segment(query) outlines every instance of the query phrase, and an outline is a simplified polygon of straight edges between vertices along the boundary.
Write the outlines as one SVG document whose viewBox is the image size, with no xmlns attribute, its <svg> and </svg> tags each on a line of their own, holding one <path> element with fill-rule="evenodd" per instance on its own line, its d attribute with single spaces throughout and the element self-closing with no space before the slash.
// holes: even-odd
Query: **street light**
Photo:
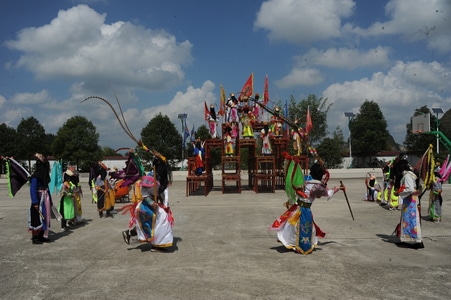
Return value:
<svg viewBox="0 0 451 300">
<path fill-rule="evenodd" d="M 344 112 L 345 117 L 348 117 L 348 121 L 349 137 L 349 157 L 350 161 L 349 164 L 349 168 L 352 168 L 352 153 L 351 140 L 351 136 L 350 123 L 352 119 L 355 115 L 353 112 Z"/>
<path fill-rule="evenodd" d="M 436 129 L 437 133 L 436 138 L 437 142 L 437 154 L 439 154 L 439 133 L 438 135 L 439 127 L 439 123 L 438 114 L 443 113 L 444 113 L 444 110 L 441 108 L 432 108 L 433 113 L 437 114 L 436 115 Z"/>
<path fill-rule="evenodd" d="M 184 137 L 184 130 L 185 120 L 187 119 L 188 115 L 187 113 L 182 113 L 184 114 L 178 114 L 178 117 L 181 121 L 181 125 L 182 143 L 182 161 L 181 170 L 184 170 L 184 152 L 185 148 Z"/>
</svg>

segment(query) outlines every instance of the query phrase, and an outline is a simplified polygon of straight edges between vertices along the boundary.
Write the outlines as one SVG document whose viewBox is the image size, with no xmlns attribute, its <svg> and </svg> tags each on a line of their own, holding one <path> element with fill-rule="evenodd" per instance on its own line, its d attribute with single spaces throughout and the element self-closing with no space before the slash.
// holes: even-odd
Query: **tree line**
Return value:
<svg viewBox="0 0 451 300">
<path fill-rule="evenodd" d="M 58 160 L 77 165 L 82 170 L 88 170 L 91 162 L 101 160 L 106 156 L 120 155 L 113 149 L 107 146 L 103 148 L 99 146 L 99 135 L 94 124 L 83 116 L 74 116 L 66 121 L 58 130 L 56 134 L 46 133 L 45 129 L 35 117 L 22 118 L 16 129 L 3 123 L 0 124 L 0 156 L 13 156 L 17 160 L 28 161 L 27 167 L 31 169 L 31 161 L 36 152 L 51 156 Z M 423 154 L 430 144 L 435 144 L 436 135 L 420 134 L 412 134 L 410 121 L 406 123 L 406 133 L 404 145 L 397 145 L 388 130 L 387 123 L 379 106 L 375 101 L 365 100 L 358 111 L 349 121 L 352 153 L 354 157 L 359 157 L 364 160 L 368 159 L 383 151 L 405 151 L 419 156 Z M 342 129 L 338 126 L 331 134 L 327 130 L 327 114 L 332 104 L 325 98 L 310 95 L 305 99 L 297 100 L 292 96 L 286 106 L 286 115 L 288 119 L 296 121 L 300 127 L 304 127 L 308 109 L 314 126 L 312 130 L 307 137 L 303 149 L 304 154 L 309 155 L 309 147 L 316 149 L 329 168 L 339 168 L 343 162 L 343 157 L 349 155 L 349 139 L 345 139 Z M 191 155 L 193 149 L 190 141 L 183 146 L 184 138 L 167 116 L 160 113 L 153 118 L 142 128 L 140 138 L 147 147 L 164 154 L 171 162 L 181 161 L 182 156 L 187 157 Z M 426 113 L 431 113 L 431 128 L 435 128 L 438 120 L 426 105 L 414 110 L 414 116 Z M 210 137 L 208 128 L 202 124 L 195 133 L 202 141 Z M 139 148 L 138 153 L 145 162 L 152 159 L 151 154 Z M 439 122 L 450 124 L 451 114 L 446 113 Z M 449 136 L 451 132 L 443 132 Z M 293 150 L 290 142 L 289 150 Z M 277 105 L 281 106 L 281 100 Z M 3 164 L 1 170 L 3 174 Z"/>
</svg>

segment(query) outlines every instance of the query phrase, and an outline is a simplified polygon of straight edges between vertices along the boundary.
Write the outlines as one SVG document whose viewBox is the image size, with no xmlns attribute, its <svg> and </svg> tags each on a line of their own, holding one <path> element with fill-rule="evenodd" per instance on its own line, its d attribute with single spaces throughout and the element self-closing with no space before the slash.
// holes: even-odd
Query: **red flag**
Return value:
<svg viewBox="0 0 451 300">
<path fill-rule="evenodd" d="M 251 73 L 251 74 L 247 80 L 242 88 L 241 93 L 239 97 L 240 100 L 243 96 L 251 97 L 253 94 L 253 73 Z"/>
<path fill-rule="evenodd" d="M 209 111 L 206 101 L 204 101 L 204 106 L 205 104 L 204 111 L 204 117 L 207 122 L 209 119 L 209 117 L 208 117 L 210 113 L 209 112 Z"/>
<path fill-rule="evenodd" d="M 225 114 L 225 102 L 226 98 L 225 91 L 222 85 L 221 84 L 220 91 L 220 108 L 218 114 L 220 116 L 224 116 Z"/>
<path fill-rule="evenodd" d="M 264 88 L 263 103 L 265 106 L 269 102 L 269 98 L 268 83 L 268 76 L 266 75 L 264 83 Z"/>
<path fill-rule="evenodd" d="M 306 118 L 306 125 L 305 130 L 307 134 L 309 134 L 313 127 L 311 116 L 309 108 L 309 105 L 308 108 Z"/>
</svg>

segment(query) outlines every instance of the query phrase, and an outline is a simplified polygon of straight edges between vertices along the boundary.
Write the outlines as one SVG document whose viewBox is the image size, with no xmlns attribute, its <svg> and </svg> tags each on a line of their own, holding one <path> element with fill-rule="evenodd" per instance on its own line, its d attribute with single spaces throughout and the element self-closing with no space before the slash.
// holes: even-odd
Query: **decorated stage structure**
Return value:
<svg viewBox="0 0 451 300">
<path fill-rule="evenodd" d="M 306 128 L 301 128 L 296 121 L 292 122 L 285 117 L 279 107 L 269 108 L 268 104 L 267 84 L 265 80 L 265 92 L 262 100 L 258 94 L 252 95 L 245 85 L 238 98 L 232 93 L 226 101 L 223 89 L 221 93 L 222 97 L 219 113 L 216 113 L 214 104 L 209 107 L 205 102 L 205 119 L 208 123 L 211 138 L 204 141 L 196 140 L 194 144 L 194 155 L 188 158 L 186 185 L 186 196 L 203 193 L 206 197 L 213 188 L 214 182 L 219 180 L 214 178 L 212 160 L 213 149 L 217 149 L 221 154 L 221 193 L 231 192 L 240 193 L 244 190 L 250 190 L 256 192 L 273 192 L 277 189 L 285 189 L 284 153 L 288 153 L 298 161 L 307 176 L 310 156 L 303 154 L 302 147 L 306 150 L 308 133 L 312 128 L 310 114 L 307 112 Z M 242 166 L 247 166 L 247 178 L 243 177 Z M 218 116 L 222 117 L 220 122 Z"/>
</svg>

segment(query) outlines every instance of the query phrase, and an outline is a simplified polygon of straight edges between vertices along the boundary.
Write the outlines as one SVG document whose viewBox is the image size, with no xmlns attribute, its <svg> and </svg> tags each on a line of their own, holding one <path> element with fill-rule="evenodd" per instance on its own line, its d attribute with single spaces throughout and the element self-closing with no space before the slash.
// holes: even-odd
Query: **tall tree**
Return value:
<svg viewBox="0 0 451 300">
<path fill-rule="evenodd" d="M 11 157 L 15 156 L 16 150 L 16 146 L 18 142 L 18 140 L 17 133 L 15 129 L 6 125 L 5 123 L 1 123 L 0 126 L 0 156 L 11 156 Z M 5 168 L 5 161 L 1 159 L 0 160 L 0 174 L 4 174 L 6 169 Z"/>
<path fill-rule="evenodd" d="M 351 145 L 353 153 L 359 156 L 363 159 L 383 150 L 388 150 L 388 143 L 390 136 L 387 127 L 387 123 L 377 103 L 373 101 L 365 100 L 356 116 L 351 120 L 349 124 L 351 135 Z"/>
<path fill-rule="evenodd" d="M 342 166 L 343 160 L 343 153 L 346 147 L 346 144 L 342 130 L 338 126 L 334 132 L 332 137 L 327 137 L 323 139 L 316 149 L 318 153 L 326 164 L 327 168 L 338 168 Z"/>
<path fill-rule="evenodd" d="M 327 114 L 332 104 L 328 104 L 328 99 L 323 97 L 317 98 L 315 94 L 310 94 L 306 99 L 302 99 L 298 104 L 292 95 L 288 109 L 288 118 L 291 120 L 298 120 L 298 124 L 304 129 L 306 125 L 306 119 L 308 109 L 310 112 L 313 128 L 308 137 L 309 143 L 313 146 L 318 145 L 323 138 L 327 135 Z"/>
<path fill-rule="evenodd" d="M 411 122 L 406 124 L 406 134 L 404 144 L 408 152 L 419 156 L 423 155 L 426 150 L 428 149 L 430 144 L 436 145 L 435 144 L 436 139 L 435 135 L 426 134 L 422 133 L 412 133 L 412 126 Z M 416 109 L 413 115 L 413 117 L 425 114 L 431 113 L 430 109 L 425 105 L 421 107 Z M 436 117 L 431 114 L 430 123 L 432 131 L 436 126 Z"/>
<path fill-rule="evenodd" d="M 46 136 L 44 128 L 35 117 L 29 117 L 25 119 L 23 117 L 17 128 L 18 142 L 18 147 L 16 151 L 17 158 L 21 159 L 28 160 L 28 166 L 31 171 L 31 160 L 36 152 L 41 153 L 45 155 L 50 155 L 47 153 L 45 153 L 46 148 L 45 141 Z"/>
<path fill-rule="evenodd" d="M 17 147 L 16 146 L 19 142 L 16 130 L 14 128 L 10 127 L 4 123 L 0 123 L 0 155 L 3 156 L 15 156 L 16 154 Z"/>
<path fill-rule="evenodd" d="M 63 125 L 57 132 L 56 137 L 52 144 L 52 147 L 55 157 L 70 163 L 76 164 L 77 166 L 89 164 L 89 162 L 101 160 L 102 156 L 102 152 L 98 144 L 99 136 L 93 123 L 82 116 L 74 116 L 66 121 Z"/>
<path fill-rule="evenodd" d="M 49 155 L 54 156 L 53 150 L 51 144 L 52 146 L 54 139 L 55 141 L 56 136 L 55 134 L 51 134 L 49 133 L 45 135 L 45 141 L 44 143 L 45 149 L 43 152 Z"/>
<path fill-rule="evenodd" d="M 141 131 L 141 138 L 143 142 L 149 149 L 157 151 L 166 157 L 170 163 L 174 159 L 181 160 L 182 142 L 182 136 L 177 130 L 174 124 L 170 120 L 168 116 L 167 116 L 160 113 L 152 119 L 149 122 Z M 152 155 L 149 153 L 140 153 L 142 158 L 148 160 L 152 159 Z"/>
</svg>

